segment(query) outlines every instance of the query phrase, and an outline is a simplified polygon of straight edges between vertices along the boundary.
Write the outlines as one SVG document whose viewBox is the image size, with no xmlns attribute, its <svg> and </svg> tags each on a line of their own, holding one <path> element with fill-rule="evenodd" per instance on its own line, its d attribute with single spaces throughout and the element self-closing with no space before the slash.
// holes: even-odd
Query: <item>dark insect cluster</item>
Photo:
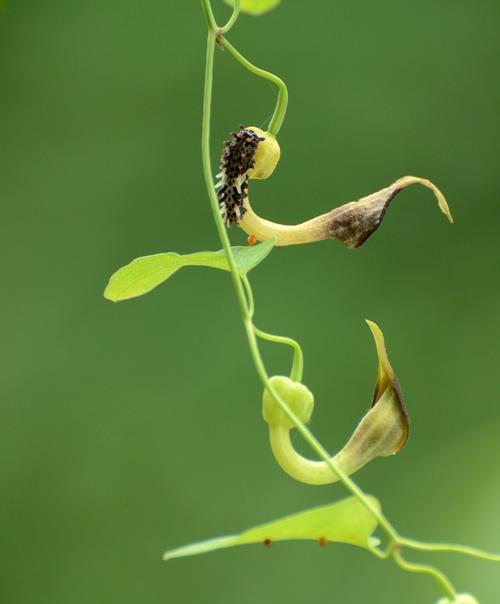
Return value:
<svg viewBox="0 0 500 604">
<path fill-rule="evenodd" d="M 218 190 L 217 195 L 223 219 L 228 228 L 232 224 L 238 224 L 246 211 L 243 205 L 244 201 L 247 196 L 248 182 L 248 171 L 254 167 L 254 157 L 259 143 L 265 139 L 240 125 L 239 132 L 232 132 L 232 138 L 224 143 L 224 150 L 221 157 L 220 172 L 218 176 L 220 180 L 216 186 Z"/>
</svg>

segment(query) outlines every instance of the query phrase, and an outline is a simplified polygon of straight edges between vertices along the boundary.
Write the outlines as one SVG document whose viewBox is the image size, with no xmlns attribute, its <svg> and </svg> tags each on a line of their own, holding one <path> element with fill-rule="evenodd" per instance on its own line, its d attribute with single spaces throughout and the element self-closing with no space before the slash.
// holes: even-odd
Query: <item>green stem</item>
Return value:
<svg viewBox="0 0 500 604">
<path fill-rule="evenodd" d="M 245 320 L 250 317 L 250 314 L 240 276 L 238 272 L 225 226 L 221 218 L 219 204 L 215 190 L 215 186 L 211 172 L 210 141 L 210 121 L 212 97 L 213 73 L 214 52 L 216 40 L 216 31 L 212 30 L 208 32 L 207 46 L 205 80 L 203 111 L 202 140 L 202 148 L 203 170 L 206 184 L 211 204 L 212 211 L 217 230 L 229 264 L 231 276 L 238 300 L 243 319 Z"/>
<path fill-rule="evenodd" d="M 393 558 L 400 567 L 406 571 L 412 573 L 416 573 L 427 574 L 433 577 L 435 581 L 439 584 L 443 591 L 453 599 L 456 597 L 457 593 L 455 589 L 447 577 L 441 572 L 432 566 L 413 563 L 408 561 L 403 558 L 398 548 L 395 548 L 393 552 Z"/>
<path fill-rule="evenodd" d="M 224 34 L 228 32 L 233 26 L 237 20 L 240 12 L 240 0 L 235 0 L 232 14 L 230 18 L 225 25 L 218 30 L 218 34 Z"/>
<path fill-rule="evenodd" d="M 241 278 L 245 288 L 247 300 L 247 306 L 248 304 L 250 318 L 253 318 L 255 306 L 254 301 L 253 293 L 247 274 L 243 274 Z"/>
<path fill-rule="evenodd" d="M 293 349 L 293 359 L 291 373 L 291 379 L 298 382 L 301 382 L 303 374 L 303 352 L 298 342 L 289 337 L 270 334 L 261 330 L 252 324 L 253 332 L 260 338 L 274 343 L 283 344 L 289 346 Z M 253 318 L 255 307 L 253 293 L 247 274 L 243 274 L 241 278 L 245 289 L 250 318 Z"/>
<path fill-rule="evenodd" d="M 355 482 L 351 479 L 331 461 L 331 457 L 309 430 L 289 408 L 269 382 L 268 376 L 259 351 L 254 330 L 241 279 L 237 270 L 228 235 L 221 217 L 219 205 L 211 172 L 210 141 L 210 128 L 212 93 L 214 52 L 216 40 L 216 30 L 209 30 L 207 45 L 203 109 L 202 146 L 203 172 L 217 230 L 231 270 L 231 276 L 240 308 L 251 352 L 257 372 L 263 384 L 268 390 L 288 418 L 293 422 L 297 429 L 315 452 L 325 461 L 334 473 L 351 493 L 357 497 L 376 519 L 392 540 L 396 541 L 398 536 L 396 531 L 380 510 L 376 508 Z M 208 0 L 201 1 L 208 4 Z"/>
<path fill-rule="evenodd" d="M 453 544 L 435 543 L 426 543 L 411 539 L 399 537 L 399 543 L 403 546 L 411 548 L 415 550 L 429 552 L 458 553 L 494 562 L 500 562 L 500 555 L 486 552 L 476 548 Z"/>
<path fill-rule="evenodd" d="M 272 342 L 290 346 L 294 350 L 291 374 L 291 379 L 297 382 L 301 382 L 303 374 L 303 353 L 299 343 L 289 337 L 270 334 L 261 330 L 254 326 L 254 331 L 256 335 L 262 339 Z"/>
<path fill-rule="evenodd" d="M 217 31 L 217 24 L 211 7 L 210 0 L 201 0 L 202 7 L 207 23 L 208 27 L 210 31 Z"/>
<path fill-rule="evenodd" d="M 253 74 L 272 82 L 278 88 L 278 96 L 274 113 L 268 128 L 269 132 L 276 136 L 281 128 L 285 117 L 288 103 L 288 90 L 286 85 L 282 79 L 270 72 L 258 68 L 249 61 L 240 53 L 223 37 L 221 41 L 223 48 L 227 49 L 230 54 L 244 67 Z"/>
</svg>

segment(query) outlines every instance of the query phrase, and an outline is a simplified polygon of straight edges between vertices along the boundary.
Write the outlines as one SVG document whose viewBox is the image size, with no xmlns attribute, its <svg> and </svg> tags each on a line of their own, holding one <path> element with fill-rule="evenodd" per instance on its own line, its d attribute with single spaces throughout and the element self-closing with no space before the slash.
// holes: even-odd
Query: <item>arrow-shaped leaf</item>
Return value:
<svg viewBox="0 0 500 604">
<path fill-rule="evenodd" d="M 167 551 L 164 555 L 164 560 L 200 554 L 239 545 L 261 543 L 268 545 L 274 542 L 289 540 L 311 540 L 316 541 L 323 545 L 330 541 L 350 544 L 365 548 L 372 549 L 377 542 L 372 535 L 378 523 L 376 519 L 356 497 L 351 497 L 332 504 L 314 508 L 268 523 L 254 527 L 239 534 L 216 538 L 191 544 Z M 370 496 L 369 500 L 376 509 L 380 509 L 380 504 L 375 498 Z"/>
<path fill-rule="evenodd" d="M 181 268 L 185 266 L 205 266 L 222 270 L 229 271 L 230 267 L 224 250 L 181 255 L 173 252 L 156 254 L 137 258 L 113 274 L 109 281 L 104 293 L 105 298 L 115 302 L 136 297 L 147 293 L 165 281 Z M 274 245 L 274 240 L 269 240 L 254 246 L 240 246 L 232 247 L 233 254 L 237 270 L 242 274 L 246 274 L 264 260 L 271 251 Z"/>
</svg>

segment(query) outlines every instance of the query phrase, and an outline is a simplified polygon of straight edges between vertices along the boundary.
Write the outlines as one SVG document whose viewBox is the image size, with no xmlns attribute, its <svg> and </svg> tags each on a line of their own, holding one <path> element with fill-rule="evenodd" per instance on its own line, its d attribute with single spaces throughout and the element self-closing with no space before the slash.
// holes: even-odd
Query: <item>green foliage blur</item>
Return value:
<svg viewBox="0 0 500 604">
<path fill-rule="evenodd" d="M 0 12 L 0 194 L 1 198 L 0 429 L 0 600 L 2 604 L 199 603 L 230 604 L 328 602 L 394 604 L 432 604 L 440 595 L 430 579 L 410 575 L 355 548 L 297 543 L 249 547 L 164 563 L 162 551 L 190 541 L 232 532 L 347 495 L 341 486 L 311 487 L 290 480 L 273 461 L 261 412 L 261 388 L 250 359 L 230 279 L 225 272 L 199 268 L 181 272 L 147 297 L 113 305 L 101 295 L 111 273 L 137 256 L 168 251 L 183 253 L 219 248 L 201 173 L 200 124 L 206 30 L 199 2 L 10 0 Z M 384 510 L 402 533 L 422 540 L 450 540 L 500 551 L 499 274 L 497 135 L 500 86 L 497 74 L 499 6 L 497 0 L 438 2 L 286 1 L 263 18 L 242 16 L 228 38 L 255 63 L 282 76 L 289 85 L 291 104 L 280 138 L 283 159 L 271 181 L 250 184 L 253 207 L 268 218 L 292 224 L 379 189 L 408 173 L 432 179 L 446 194 L 456 222 L 450 227 L 428 190 L 415 186 L 398 195 L 379 231 L 360 250 L 350 251 L 333 242 L 277 250 L 252 273 L 260 328 L 298 338 L 305 351 L 305 382 L 317 398 L 312 430 L 332 452 L 342 446 L 369 405 L 376 374 L 376 355 L 364 318 L 375 320 L 384 330 L 390 357 L 401 381 L 412 422 L 411 441 L 398 457 L 375 461 L 355 476 L 363 488 L 381 499 Z M 274 107 L 275 91 L 243 70 L 228 54 L 217 50 L 212 140 L 214 173 L 224 138 L 241 124 L 266 125 Z M 498 602 L 500 570 L 492 564 L 446 554 L 435 558 L 457 584 L 486 604 Z M 289 351 L 265 344 L 266 361 L 275 374 L 289 371 Z M 216 7 L 221 23 L 230 11 L 222 0 Z M 244 233 L 231 229 L 233 243 L 245 244 Z"/>
</svg>

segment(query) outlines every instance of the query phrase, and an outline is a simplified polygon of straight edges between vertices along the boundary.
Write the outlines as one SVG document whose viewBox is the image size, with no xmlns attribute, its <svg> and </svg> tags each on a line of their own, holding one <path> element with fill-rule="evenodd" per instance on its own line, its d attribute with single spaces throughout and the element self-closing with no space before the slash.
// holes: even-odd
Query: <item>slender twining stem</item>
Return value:
<svg viewBox="0 0 500 604">
<path fill-rule="evenodd" d="M 260 338 L 272 342 L 290 346 L 294 350 L 291 374 L 291 379 L 298 382 L 302 381 L 303 369 L 303 353 L 301 347 L 296 341 L 289 337 L 270 334 L 261 330 L 254 326 L 254 333 Z"/>
<path fill-rule="evenodd" d="M 203 110 L 202 143 L 202 148 L 203 168 L 205 180 L 211 202 L 211 206 L 220 240 L 223 246 L 228 262 L 230 268 L 231 276 L 235 289 L 242 315 L 245 321 L 250 315 L 241 280 L 237 269 L 229 240 L 224 224 L 221 219 L 219 206 L 215 191 L 214 183 L 211 171 L 210 144 L 210 121 L 212 94 L 214 51 L 216 40 L 216 26 L 209 29 L 207 44 L 205 79 Z M 203 5 L 210 5 L 206 0 L 202 0 Z"/>
<path fill-rule="evenodd" d="M 276 136 L 281 128 L 285 117 L 288 103 L 288 90 L 286 85 L 282 79 L 272 73 L 259 68 L 254 65 L 249 61 L 240 53 L 223 37 L 220 42 L 224 48 L 229 51 L 232 56 L 249 71 L 255 75 L 270 81 L 278 88 L 278 96 L 274 113 L 272 117 L 268 128 L 269 132 Z"/>
<path fill-rule="evenodd" d="M 482 551 L 476 548 L 454 544 L 438 543 L 426 543 L 411 539 L 401 537 L 398 542 L 403 546 L 409 547 L 416 550 L 430 552 L 435 552 L 458 553 L 494 562 L 500 562 L 500 555 Z"/>
<path fill-rule="evenodd" d="M 208 27 L 210 31 L 217 31 L 217 24 L 213 12 L 210 1 L 208 0 L 202 0 L 201 2 L 205 17 L 207 21 Z"/>
<path fill-rule="evenodd" d="M 255 308 L 254 301 L 253 293 L 247 274 L 242 274 L 241 279 L 245 289 L 247 301 L 248 311 L 250 318 L 253 318 Z"/>
<path fill-rule="evenodd" d="M 218 33 L 219 35 L 227 33 L 233 26 L 237 20 L 240 12 L 240 0 L 235 0 L 232 14 L 230 18 L 225 25 L 218 29 Z"/>
<path fill-rule="evenodd" d="M 415 573 L 427 574 L 433 577 L 435 581 L 439 584 L 445 593 L 454 599 L 456 597 L 457 593 L 454 587 L 445 575 L 433 567 L 426 565 L 413 563 L 408 561 L 403 558 L 398 548 L 395 548 L 392 553 L 393 558 L 400 567 L 408 572 Z"/>
</svg>

